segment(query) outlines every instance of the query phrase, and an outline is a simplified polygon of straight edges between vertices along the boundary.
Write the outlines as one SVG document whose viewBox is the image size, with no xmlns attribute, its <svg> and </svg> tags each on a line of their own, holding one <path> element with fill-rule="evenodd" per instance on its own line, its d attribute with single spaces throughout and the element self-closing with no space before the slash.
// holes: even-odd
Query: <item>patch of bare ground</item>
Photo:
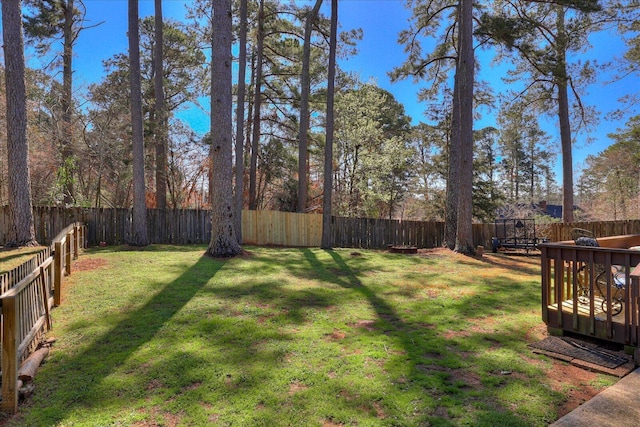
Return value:
<svg viewBox="0 0 640 427">
<path fill-rule="evenodd" d="M 364 329 L 371 332 L 376 330 L 375 326 L 374 326 L 376 322 L 373 320 L 360 320 L 354 323 L 349 323 L 348 326 L 356 327 Z"/>
<path fill-rule="evenodd" d="M 387 416 L 387 415 L 379 402 L 373 402 L 373 404 L 372 405 L 376 413 L 376 417 L 381 419 L 385 419 Z"/>
<path fill-rule="evenodd" d="M 463 384 L 463 387 L 477 390 L 482 388 L 482 385 L 480 377 L 477 374 L 466 369 L 460 368 L 462 369 L 454 369 L 450 371 L 450 377 L 449 379 L 451 383 L 458 383 Z"/>
<path fill-rule="evenodd" d="M 526 363 L 538 366 L 544 370 L 550 388 L 555 391 L 563 391 L 567 398 L 558 405 L 558 417 L 565 415 L 592 398 L 602 390 L 596 388 L 592 385 L 597 377 L 596 373 L 556 359 L 550 359 L 544 361 L 522 354 L 522 358 Z M 496 321 L 493 317 L 477 318 L 470 330 L 448 331 L 443 334 L 444 338 L 449 339 L 465 337 L 472 333 L 479 333 L 493 331 Z M 451 382 L 459 382 L 474 389 L 481 389 L 480 379 L 474 373 L 461 369 L 454 370 L 445 369 L 450 375 Z M 526 338 L 527 342 L 535 342 L 543 339 L 548 336 L 545 324 L 540 324 L 527 331 Z M 435 365 L 418 365 L 417 370 L 443 370 L 443 368 Z"/>
<path fill-rule="evenodd" d="M 174 427 L 181 425 L 182 415 L 178 414 L 174 414 L 163 410 L 158 407 L 153 407 L 149 414 L 150 416 L 148 420 L 139 421 L 131 425 L 137 427 L 155 427 L 159 426 Z"/>
<path fill-rule="evenodd" d="M 77 271 L 90 271 L 99 269 L 104 268 L 108 266 L 108 261 L 103 258 L 90 258 L 80 257 L 77 261 L 73 263 L 72 268 Z"/>
<path fill-rule="evenodd" d="M 307 389 L 309 387 L 302 383 L 296 381 L 290 384 L 288 394 L 291 395 Z"/>
<path fill-rule="evenodd" d="M 565 362 L 553 360 L 553 368 L 547 371 L 547 376 L 550 386 L 555 390 L 568 390 L 567 399 L 562 403 L 558 409 L 558 418 L 570 412 L 577 407 L 594 397 L 601 390 L 597 390 L 591 385 L 595 379 L 597 374 L 593 372 L 574 366 Z"/>
<path fill-rule="evenodd" d="M 428 249 L 418 249 L 418 254 L 421 256 L 437 257 L 446 258 L 451 256 L 455 254 L 456 253 L 447 248 L 430 248 Z"/>
<path fill-rule="evenodd" d="M 596 388 L 592 385 L 598 374 L 560 360 L 549 358 L 547 362 L 524 355 L 520 357 L 527 363 L 539 366 L 551 364 L 550 368 L 546 369 L 547 382 L 553 391 L 565 391 L 567 396 L 565 400 L 559 404 L 558 411 L 558 417 L 565 415 L 592 398 L 602 390 Z M 527 340 L 531 342 L 544 339 L 547 335 L 546 329 L 544 325 L 538 325 L 527 332 Z"/>
<path fill-rule="evenodd" d="M 334 329 L 332 333 L 326 335 L 329 340 L 334 341 L 338 341 L 343 339 L 347 336 L 345 332 L 338 329 Z"/>
</svg>

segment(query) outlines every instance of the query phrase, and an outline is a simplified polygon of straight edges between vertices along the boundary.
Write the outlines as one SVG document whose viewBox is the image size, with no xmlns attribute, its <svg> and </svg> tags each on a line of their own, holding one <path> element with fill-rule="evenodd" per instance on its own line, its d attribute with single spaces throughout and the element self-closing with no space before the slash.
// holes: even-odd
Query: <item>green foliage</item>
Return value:
<svg viewBox="0 0 640 427">
<path fill-rule="evenodd" d="M 542 131 L 535 113 L 529 110 L 526 98 L 518 102 L 507 103 L 499 113 L 498 120 L 501 129 L 499 133 L 498 144 L 500 177 L 503 192 L 511 203 L 535 204 L 542 200 L 550 200 L 549 190 L 553 185 L 551 174 L 552 165 L 556 158 L 555 152 L 551 146 L 549 135 Z"/>
<path fill-rule="evenodd" d="M 172 114 L 187 102 L 191 102 L 204 94 L 208 75 L 205 65 L 206 59 L 194 34 L 190 32 L 185 24 L 177 21 L 167 20 L 164 25 L 163 31 L 164 76 L 164 88 L 167 111 Z M 143 102 L 143 111 L 147 114 L 151 111 L 155 101 L 153 90 L 154 83 L 153 50 L 155 33 L 153 17 L 148 17 L 140 21 L 140 37 L 141 67 Z M 104 62 L 107 75 L 102 83 L 92 88 L 92 92 L 101 93 L 104 89 L 109 91 L 108 98 L 115 102 L 127 102 L 128 67 L 128 54 L 120 53 Z"/>
<path fill-rule="evenodd" d="M 446 252 L 414 257 L 375 251 L 249 248 L 247 256 L 221 261 L 202 256 L 206 247 L 151 246 L 135 252 L 126 248 L 96 248 L 82 255 L 72 276 L 66 278 L 64 303 L 53 311 L 56 347 L 36 377 L 36 392 L 6 426 L 87 426 L 119 424 L 318 426 L 330 424 L 359 425 L 492 425 L 545 426 L 554 421 L 571 390 L 556 390 L 547 373 L 554 368 L 545 357 L 533 355 L 527 347 L 532 330 L 539 328 L 540 268 L 535 258 L 519 257 L 509 269 L 501 255 L 480 261 Z M 603 377 L 594 387 L 606 387 L 614 381 Z"/>
<path fill-rule="evenodd" d="M 506 47 L 513 55 L 500 54 L 498 58 L 508 60 L 516 64 L 506 81 L 519 84 L 526 88 L 521 95 L 526 92 L 529 108 L 536 108 L 541 114 L 555 114 L 556 109 L 551 107 L 557 102 L 556 85 L 569 85 L 573 96 L 577 98 L 572 115 L 572 127 L 575 129 L 594 124 L 595 111 L 579 101 L 587 85 L 593 83 L 597 64 L 593 62 L 568 62 L 569 54 L 583 52 L 588 48 L 588 36 L 601 29 L 604 24 L 612 20 L 616 12 L 612 10 L 603 11 L 597 0 L 560 1 L 548 2 L 521 3 L 499 2 L 492 5 L 492 9 L 481 14 L 475 33 L 487 45 L 498 45 Z"/>
<path fill-rule="evenodd" d="M 479 130 L 474 133 L 475 146 L 474 153 L 473 206 L 473 215 L 475 220 L 479 222 L 490 223 L 495 219 L 497 209 L 502 206 L 505 200 L 504 194 L 501 190 L 499 184 L 500 175 L 497 173 L 498 165 L 497 129 L 490 127 Z"/>
<path fill-rule="evenodd" d="M 73 7 L 70 11 L 71 21 L 71 31 L 75 34 L 80 32 L 83 19 L 85 14 L 84 5 L 81 0 L 76 0 L 75 3 L 68 0 L 24 0 L 23 23 L 24 31 L 28 41 L 32 42 L 38 53 L 43 54 L 47 53 L 53 45 L 50 39 L 63 37 L 67 9 Z"/>
<path fill-rule="evenodd" d="M 404 113 L 404 109 L 389 93 L 374 86 L 366 84 L 338 93 L 336 97 L 335 154 L 338 165 L 334 184 L 336 188 L 334 214 L 346 216 L 383 217 L 392 216 L 396 205 L 407 191 L 414 152 L 409 146 L 409 119 Z"/>
<path fill-rule="evenodd" d="M 51 202 L 54 204 L 58 204 L 62 202 L 65 196 L 65 190 L 71 186 L 75 185 L 75 177 L 78 171 L 78 162 L 76 158 L 72 156 L 64 159 L 56 174 L 56 180 L 51 197 Z"/>
<path fill-rule="evenodd" d="M 597 219 L 606 220 L 635 219 L 640 215 L 638 208 L 640 189 L 640 116 L 635 116 L 628 121 L 627 127 L 614 134 L 609 135 L 616 142 L 600 153 L 588 157 L 586 161 L 587 166 L 582 173 L 579 185 L 583 202 Z"/>
</svg>

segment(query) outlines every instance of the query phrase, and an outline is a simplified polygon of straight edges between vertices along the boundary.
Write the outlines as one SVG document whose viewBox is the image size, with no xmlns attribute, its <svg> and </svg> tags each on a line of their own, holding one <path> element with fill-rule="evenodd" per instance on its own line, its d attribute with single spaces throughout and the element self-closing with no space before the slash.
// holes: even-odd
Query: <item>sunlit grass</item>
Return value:
<svg viewBox="0 0 640 427">
<path fill-rule="evenodd" d="M 33 246 L 35 247 L 30 247 L 8 248 L 0 247 L 0 274 L 6 272 L 10 271 L 25 262 L 34 257 L 46 247 L 42 246 Z"/>
<path fill-rule="evenodd" d="M 53 311 L 56 346 L 36 377 L 36 392 L 7 425 L 52 426 L 116 425 L 363 426 L 475 425 L 538 426 L 554 421 L 567 391 L 550 389 L 546 374 L 551 365 L 529 351 L 527 333 L 540 324 L 539 259 L 522 256 L 515 270 L 498 255 L 479 260 L 441 251 L 418 257 L 372 251 L 264 248 L 248 247 L 248 255 L 224 261 L 204 257 L 205 246 L 155 246 L 139 251 L 111 248 L 93 249 L 81 256 L 65 286 L 62 305 Z M 597 384 L 602 387 L 609 384 L 605 377 Z"/>
</svg>

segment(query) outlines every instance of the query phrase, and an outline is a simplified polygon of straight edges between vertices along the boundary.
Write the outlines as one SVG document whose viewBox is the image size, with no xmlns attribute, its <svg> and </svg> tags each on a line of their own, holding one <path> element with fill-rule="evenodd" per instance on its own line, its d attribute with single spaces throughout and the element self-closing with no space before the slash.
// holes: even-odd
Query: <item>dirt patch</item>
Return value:
<svg viewBox="0 0 640 427">
<path fill-rule="evenodd" d="M 546 370 L 546 378 L 550 388 L 555 391 L 564 391 L 566 398 L 563 402 L 559 403 L 558 410 L 558 418 L 570 412 L 595 396 L 602 390 L 593 386 L 597 377 L 597 373 L 571 364 L 567 362 L 551 358 L 544 360 L 536 359 L 523 354 L 521 357 L 526 363 L 538 366 Z M 538 325 L 527 332 L 527 338 L 533 341 L 542 339 L 547 336 L 545 325 Z M 550 362 L 551 367 L 546 368 Z"/>
<path fill-rule="evenodd" d="M 348 326 L 356 327 L 365 329 L 366 330 L 371 332 L 376 330 L 375 325 L 376 321 L 372 320 L 360 320 L 356 322 L 348 324 Z"/>
<path fill-rule="evenodd" d="M 108 261 L 103 258 L 88 258 L 82 257 L 72 264 L 72 269 L 78 271 L 90 271 L 99 269 L 104 268 L 108 266 Z"/>
<path fill-rule="evenodd" d="M 478 375 L 466 369 L 455 369 L 450 372 L 450 381 L 453 385 L 457 383 L 462 384 L 462 387 L 474 389 L 478 390 L 482 388 L 482 383 Z"/>
<path fill-rule="evenodd" d="M 376 412 L 376 417 L 381 419 L 385 419 L 387 416 L 387 415 L 384 411 L 383 407 L 382 406 L 379 402 L 373 402 L 372 406 Z"/>
<path fill-rule="evenodd" d="M 302 383 L 298 382 L 294 382 L 289 385 L 289 389 L 288 394 L 291 395 L 307 389 L 309 387 Z"/>
<path fill-rule="evenodd" d="M 184 414 L 175 414 L 167 412 L 158 407 L 154 407 L 150 412 L 146 411 L 150 415 L 150 419 L 142 421 L 139 421 L 131 425 L 138 427 L 154 427 L 160 425 L 170 427 L 175 427 L 181 424 L 181 420 Z"/>
<path fill-rule="evenodd" d="M 558 417 L 561 417 L 595 396 L 601 390 L 597 390 L 591 385 L 595 379 L 597 374 L 593 372 L 559 361 L 553 360 L 553 368 L 547 371 L 547 377 L 550 385 L 554 391 L 568 390 L 567 399 L 562 403 L 558 409 Z"/>
<path fill-rule="evenodd" d="M 338 341 L 343 339 L 346 337 L 346 333 L 338 329 L 334 329 L 334 331 L 330 334 L 327 335 L 330 340 L 334 341 Z"/>
</svg>

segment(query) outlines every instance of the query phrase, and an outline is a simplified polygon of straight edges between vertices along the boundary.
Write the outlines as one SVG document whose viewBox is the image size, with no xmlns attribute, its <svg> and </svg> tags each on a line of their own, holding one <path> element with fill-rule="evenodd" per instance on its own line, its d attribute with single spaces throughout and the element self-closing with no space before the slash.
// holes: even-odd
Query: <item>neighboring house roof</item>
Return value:
<svg viewBox="0 0 640 427">
<path fill-rule="evenodd" d="M 542 211 L 545 214 L 550 216 L 554 218 L 562 218 L 562 206 L 560 205 L 546 205 L 546 209 L 543 210 L 541 206 L 537 208 Z"/>
<path fill-rule="evenodd" d="M 550 205 L 543 201 L 538 204 L 516 204 L 517 211 L 530 211 L 532 214 L 536 212 L 555 218 L 562 218 L 562 211 L 563 213 L 562 205 Z M 496 218 L 512 218 L 514 213 L 510 207 L 505 206 L 496 210 Z M 574 209 L 579 211 L 579 208 L 575 205 Z M 522 215 L 515 215 L 521 217 L 525 217 Z"/>
</svg>

